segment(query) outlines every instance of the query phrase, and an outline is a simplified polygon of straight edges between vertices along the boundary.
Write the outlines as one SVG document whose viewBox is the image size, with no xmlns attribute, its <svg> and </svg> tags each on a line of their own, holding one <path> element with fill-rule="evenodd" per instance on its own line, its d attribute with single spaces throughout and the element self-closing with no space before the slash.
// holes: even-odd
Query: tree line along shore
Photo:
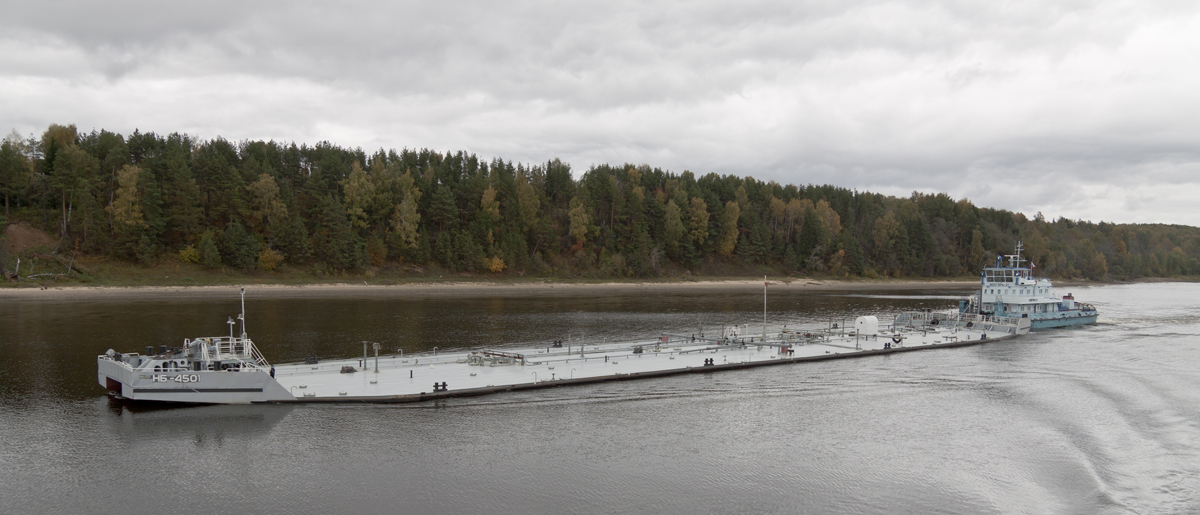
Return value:
<svg viewBox="0 0 1200 515">
<path fill-rule="evenodd" d="M 1021 241 L 1038 274 L 1065 279 L 1116 280 L 1200 275 L 1200 229 L 1183 225 L 1095 223 L 1061 218 L 1052 220 L 984 207 L 940 193 L 918 193 L 902 198 L 826 185 L 785 185 L 732 175 L 676 173 L 645 165 L 595 165 L 575 178 L 569 165 L 558 160 L 529 164 L 426 149 L 366 152 L 322 142 L 312 146 L 263 141 L 202 140 L 180 134 L 80 132 L 73 126 L 52 125 L 40 136 L 9 135 L 0 146 L 0 192 L 5 202 L 0 227 L 29 226 L 52 237 L 38 246 L 0 244 L 0 267 L 10 280 L 18 278 L 17 262 L 58 261 L 63 279 L 89 275 L 74 263 L 99 259 L 151 269 L 168 262 L 205 270 L 260 274 L 343 275 L 391 270 L 464 273 L 476 275 L 608 278 L 751 275 L 758 273 L 836 278 L 915 278 L 970 277 Z"/>
</svg>

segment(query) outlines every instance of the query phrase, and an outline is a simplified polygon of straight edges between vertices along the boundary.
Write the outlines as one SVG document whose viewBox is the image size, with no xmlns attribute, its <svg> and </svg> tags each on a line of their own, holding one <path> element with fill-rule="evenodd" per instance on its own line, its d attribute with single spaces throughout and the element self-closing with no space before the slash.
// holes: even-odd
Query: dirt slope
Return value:
<svg viewBox="0 0 1200 515">
<path fill-rule="evenodd" d="M 41 230 L 37 229 L 25 222 L 17 222 L 7 226 L 4 232 L 5 237 L 3 243 L 9 253 L 14 254 L 18 254 L 29 248 L 40 247 L 52 248 L 58 240 Z"/>
</svg>

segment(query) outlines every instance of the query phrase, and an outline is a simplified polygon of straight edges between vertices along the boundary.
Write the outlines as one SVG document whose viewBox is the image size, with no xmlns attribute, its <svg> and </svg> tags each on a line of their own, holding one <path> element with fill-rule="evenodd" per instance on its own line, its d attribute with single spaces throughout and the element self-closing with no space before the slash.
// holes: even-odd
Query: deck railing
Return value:
<svg viewBox="0 0 1200 515">
<path fill-rule="evenodd" d="M 214 361 L 229 362 L 236 362 L 240 364 L 239 369 L 244 370 L 267 371 L 271 366 L 249 338 L 229 337 L 206 337 L 189 341 L 185 340 L 185 347 L 199 346 L 199 360 L 206 363 Z"/>
<path fill-rule="evenodd" d="M 1001 316 L 966 313 L 961 314 L 956 311 L 946 311 L 944 312 L 908 312 L 897 315 L 894 325 L 893 330 L 902 327 L 926 329 L 933 326 L 960 327 L 983 325 L 989 325 L 1011 327 L 1018 327 L 1020 323 L 1020 317 Z"/>
</svg>

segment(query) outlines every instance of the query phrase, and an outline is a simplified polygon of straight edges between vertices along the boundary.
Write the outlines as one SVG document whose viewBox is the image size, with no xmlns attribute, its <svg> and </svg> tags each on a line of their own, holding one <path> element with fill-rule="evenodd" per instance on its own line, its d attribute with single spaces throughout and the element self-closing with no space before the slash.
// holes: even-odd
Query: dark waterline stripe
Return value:
<svg viewBox="0 0 1200 515">
<path fill-rule="evenodd" d="M 161 392 L 182 393 L 249 393 L 262 392 L 263 388 L 216 388 L 194 389 L 162 388 L 134 388 L 133 393 L 157 393 Z"/>
</svg>

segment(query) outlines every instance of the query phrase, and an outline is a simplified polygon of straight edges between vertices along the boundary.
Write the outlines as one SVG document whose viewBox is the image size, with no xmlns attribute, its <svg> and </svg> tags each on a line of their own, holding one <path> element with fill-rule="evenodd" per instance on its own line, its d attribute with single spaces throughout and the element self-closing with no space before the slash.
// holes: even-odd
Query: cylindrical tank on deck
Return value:
<svg viewBox="0 0 1200 515">
<path fill-rule="evenodd" d="M 145 350 L 146 350 L 145 354 L 149 356 L 150 355 L 154 355 L 154 350 L 153 346 L 146 346 Z"/>
<path fill-rule="evenodd" d="M 857 334 L 870 335 L 878 334 L 878 330 L 879 322 L 877 316 L 859 316 L 855 322 L 855 327 Z"/>
</svg>

